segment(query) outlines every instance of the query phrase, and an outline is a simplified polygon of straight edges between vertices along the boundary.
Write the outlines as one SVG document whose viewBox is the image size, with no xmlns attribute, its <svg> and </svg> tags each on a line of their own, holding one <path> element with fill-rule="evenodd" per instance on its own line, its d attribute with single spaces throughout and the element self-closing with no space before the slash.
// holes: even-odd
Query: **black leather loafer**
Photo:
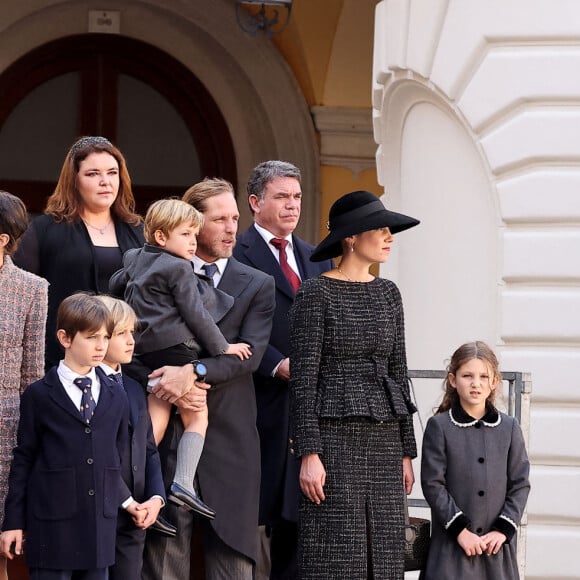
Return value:
<svg viewBox="0 0 580 580">
<path fill-rule="evenodd" d="M 170 537 L 176 537 L 177 533 L 177 528 L 160 516 L 158 516 L 154 523 L 148 528 L 160 534 Z"/>
<path fill-rule="evenodd" d="M 200 515 L 209 519 L 215 519 L 216 512 L 208 506 L 198 497 L 196 493 L 185 489 L 177 483 L 173 482 L 170 487 L 170 491 L 168 495 L 168 500 L 187 509 L 195 512 Z"/>
</svg>

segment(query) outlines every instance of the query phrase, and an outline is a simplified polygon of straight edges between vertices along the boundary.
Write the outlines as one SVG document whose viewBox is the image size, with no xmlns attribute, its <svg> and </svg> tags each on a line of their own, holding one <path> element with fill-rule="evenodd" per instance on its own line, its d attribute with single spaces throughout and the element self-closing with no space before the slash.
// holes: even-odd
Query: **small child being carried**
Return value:
<svg viewBox="0 0 580 580">
<path fill-rule="evenodd" d="M 229 344 L 216 325 L 233 305 L 233 298 L 217 289 L 196 275 L 191 262 L 197 247 L 197 235 L 203 223 L 203 215 L 187 203 L 172 198 L 154 202 L 147 211 L 144 223 L 145 247 L 124 253 L 123 268 L 113 275 L 110 282 L 110 289 L 113 294 L 123 297 L 134 309 L 140 322 L 136 338 L 138 359 L 150 368 L 156 369 L 166 365 L 182 366 L 198 359 L 202 347 L 211 357 L 223 354 L 237 355 L 243 361 L 251 356 L 251 346 L 245 343 Z M 176 473 L 167 498 L 174 503 L 185 506 L 211 520 L 216 513 L 200 499 L 194 487 L 194 478 L 202 451 L 208 423 L 207 407 L 204 411 L 179 410 L 185 431 L 178 446 Z M 170 418 L 172 404 L 150 395 L 148 402 L 156 443 L 161 442 Z M 199 363 L 197 367 L 198 380 L 206 378 L 200 376 L 202 367 Z"/>
</svg>

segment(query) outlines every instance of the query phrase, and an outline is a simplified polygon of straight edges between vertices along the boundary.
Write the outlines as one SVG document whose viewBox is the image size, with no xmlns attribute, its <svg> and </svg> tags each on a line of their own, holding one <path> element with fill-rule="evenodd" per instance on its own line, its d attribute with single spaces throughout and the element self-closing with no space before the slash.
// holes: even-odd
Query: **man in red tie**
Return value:
<svg viewBox="0 0 580 580">
<path fill-rule="evenodd" d="M 254 379 L 257 407 L 257 423 L 261 445 L 261 464 L 262 470 L 259 523 L 267 532 L 270 563 L 266 554 L 263 562 L 258 563 L 256 579 L 261 580 L 268 577 L 272 580 L 292 579 L 297 577 L 295 553 L 296 546 L 299 488 L 299 464 L 291 454 L 288 425 L 289 411 L 288 382 L 290 377 L 288 312 L 293 303 L 296 292 L 302 280 L 316 276 L 334 267 L 332 260 L 315 264 L 309 260 L 314 247 L 294 235 L 300 216 L 302 195 L 300 170 L 290 163 L 275 160 L 261 163 L 251 172 L 247 188 L 249 205 L 254 217 L 254 224 L 237 237 L 234 255 L 239 261 L 273 276 L 276 284 L 276 307 L 270 341 Z"/>
</svg>

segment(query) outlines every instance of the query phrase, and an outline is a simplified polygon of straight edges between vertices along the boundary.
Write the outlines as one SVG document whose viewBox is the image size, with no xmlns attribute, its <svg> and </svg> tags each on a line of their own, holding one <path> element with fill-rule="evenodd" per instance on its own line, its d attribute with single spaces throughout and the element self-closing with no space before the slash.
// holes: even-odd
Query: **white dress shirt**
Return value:
<svg viewBox="0 0 580 580">
<path fill-rule="evenodd" d="M 88 374 L 84 375 L 75 372 L 64 364 L 64 360 L 61 360 L 58 365 L 57 372 L 60 381 L 64 388 L 66 393 L 80 413 L 82 397 L 82 391 L 72 382 L 77 378 L 86 376 L 88 378 L 92 380 L 91 389 L 91 393 L 96 405 L 98 402 L 101 386 L 93 367 Z"/>
<path fill-rule="evenodd" d="M 228 262 L 228 258 L 219 259 L 212 263 L 216 265 L 218 269 L 217 270 L 213 277 L 213 281 L 214 287 L 218 286 L 220 281 Z M 196 273 L 206 276 L 205 272 L 202 268 L 206 263 L 197 256 L 195 256 L 191 259 Z"/>
</svg>

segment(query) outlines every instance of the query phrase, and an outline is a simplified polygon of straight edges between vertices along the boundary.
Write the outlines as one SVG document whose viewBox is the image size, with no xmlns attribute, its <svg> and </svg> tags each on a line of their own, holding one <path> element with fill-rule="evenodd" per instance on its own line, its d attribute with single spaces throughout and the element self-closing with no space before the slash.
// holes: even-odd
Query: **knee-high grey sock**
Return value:
<svg viewBox="0 0 580 580">
<path fill-rule="evenodd" d="M 184 432 L 178 445 L 177 452 L 177 463 L 174 481 L 189 491 L 194 491 L 193 483 L 200 457 L 203 449 L 204 441 L 204 437 L 200 434 L 196 432 Z"/>
</svg>

